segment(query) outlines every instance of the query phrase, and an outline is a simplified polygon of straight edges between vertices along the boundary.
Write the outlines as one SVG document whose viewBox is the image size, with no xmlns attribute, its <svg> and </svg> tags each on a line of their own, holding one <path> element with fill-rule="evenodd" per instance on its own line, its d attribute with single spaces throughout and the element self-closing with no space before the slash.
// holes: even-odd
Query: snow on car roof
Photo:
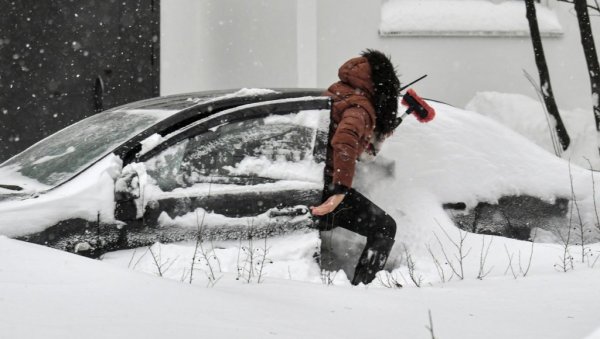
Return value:
<svg viewBox="0 0 600 339">
<path fill-rule="evenodd" d="M 245 97 L 248 98 L 254 97 L 258 98 L 267 95 L 274 95 L 282 97 L 295 97 L 299 95 L 320 95 L 324 90 L 311 88 L 312 89 L 278 89 L 250 88 L 244 88 L 240 89 L 222 90 L 212 91 L 194 92 L 158 97 L 136 102 L 115 108 L 113 110 L 183 110 L 198 105 L 206 103 Z"/>
</svg>

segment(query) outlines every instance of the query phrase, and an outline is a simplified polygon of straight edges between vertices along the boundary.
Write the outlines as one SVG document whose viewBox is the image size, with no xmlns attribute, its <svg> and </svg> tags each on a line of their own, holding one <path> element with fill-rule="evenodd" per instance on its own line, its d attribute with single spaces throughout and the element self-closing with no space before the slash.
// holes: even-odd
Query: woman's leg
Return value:
<svg viewBox="0 0 600 339">
<path fill-rule="evenodd" d="M 342 227 L 366 237 L 367 243 L 359 259 L 352 282 L 355 285 L 362 283 L 366 284 L 371 282 L 374 278 L 376 273 L 383 269 L 393 245 L 396 231 L 396 223 L 388 214 L 368 199 L 354 189 L 350 189 L 343 201 L 334 211 L 325 217 L 323 230 L 328 230 L 338 227 Z"/>
</svg>

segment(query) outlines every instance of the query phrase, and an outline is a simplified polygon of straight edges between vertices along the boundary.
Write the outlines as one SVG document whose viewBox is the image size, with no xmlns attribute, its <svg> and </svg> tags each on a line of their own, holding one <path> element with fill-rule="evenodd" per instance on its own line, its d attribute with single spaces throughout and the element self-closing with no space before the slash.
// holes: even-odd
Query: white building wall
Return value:
<svg viewBox="0 0 600 339">
<path fill-rule="evenodd" d="M 494 91 L 525 94 L 535 98 L 535 93 L 523 74 L 523 69 L 527 70 L 537 81 L 538 77 L 530 38 L 504 37 L 387 37 L 383 38 L 378 35 L 381 1 L 345 0 L 343 8 L 336 0 L 320 0 L 318 11 L 318 86 L 326 86 L 335 80 L 340 63 L 367 47 L 381 50 L 391 55 L 401 75 L 401 81 L 405 83 L 423 74 L 429 74 L 428 78 L 414 87 L 426 97 L 435 98 L 462 107 L 479 91 Z M 543 38 L 545 53 L 549 65 L 554 93 L 560 108 L 591 107 L 589 80 L 580 41 L 576 17 L 569 12 L 571 5 L 551 1 L 550 6 L 555 9 L 564 31 L 563 38 Z M 600 37 L 600 31 L 595 28 L 595 38 Z M 598 18 L 591 18 L 598 25 Z"/>
<path fill-rule="evenodd" d="M 297 67 L 298 79 L 298 87 L 317 87 L 317 71 L 318 49 L 317 39 L 318 35 L 317 20 L 317 15 L 318 9 L 317 4 L 317 0 L 299 0 L 297 3 L 297 43 L 298 63 Z"/>
<path fill-rule="evenodd" d="M 325 87 L 337 79 L 337 70 L 341 63 L 366 48 L 376 48 L 390 54 L 401 75 L 401 81 L 405 83 L 423 74 L 429 74 L 428 78 L 414 87 L 425 96 L 463 106 L 479 91 L 494 91 L 525 94 L 535 98 L 532 87 L 523 75 L 523 68 L 538 79 L 530 38 L 508 37 L 380 37 L 378 33 L 381 0 L 303 0 L 289 1 L 267 0 L 162 0 L 161 5 L 161 94 L 241 87 Z M 555 9 L 564 31 L 563 38 L 544 38 L 544 45 L 550 69 L 553 88 L 560 107 L 568 109 L 578 107 L 589 108 L 591 104 L 589 84 L 576 18 L 570 11 L 571 5 L 550 0 L 550 6 Z M 597 27 L 599 18 L 593 17 L 592 22 Z M 595 36 L 600 38 L 600 31 L 595 28 Z"/>
<path fill-rule="evenodd" d="M 297 58 L 297 5 L 295 1 L 263 0 L 259 1 L 237 0 L 163 0 L 161 4 L 161 95 L 184 92 L 242 87 L 295 87 L 298 83 Z"/>
</svg>

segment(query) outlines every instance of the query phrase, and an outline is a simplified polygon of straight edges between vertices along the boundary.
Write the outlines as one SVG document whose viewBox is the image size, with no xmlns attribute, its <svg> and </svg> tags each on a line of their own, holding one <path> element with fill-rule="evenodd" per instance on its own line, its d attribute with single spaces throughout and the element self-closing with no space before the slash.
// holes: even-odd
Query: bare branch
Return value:
<svg viewBox="0 0 600 339">
<path fill-rule="evenodd" d="M 190 270 L 189 283 L 193 283 L 193 275 L 195 268 L 196 261 L 200 253 L 202 260 L 203 258 L 208 268 L 208 272 L 204 271 L 208 279 L 208 287 L 213 287 L 221 277 L 216 277 L 211 260 L 211 259 L 215 259 L 221 272 L 220 263 L 214 251 L 214 245 L 211 238 L 211 252 L 206 251 L 203 245 L 204 223 L 206 215 L 206 210 L 204 210 L 201 221 L 198 214 L 198 208 L 195 212 L 196 218 L 197 230 L 195 246 L 192 258 Z M 209 198 L 211 196 L 212 184 L 212 176 L 209 181 L 208 196 Z"/>
<path fill-rule="evenodd" d="M 202 217 L 202 222 L 199 222 L 198 211 L 197 209 L 195 212 L 196 217 L 197 229 L 196 240 L 193 254 L 191 262 L 190 269 L 189 283 L 192 284 L 193 280 L 193 275 L 195 267 L 196 259 L 202 240 L 202 235 L 204 220 L 206 214 L 205 210 Z"/>
<path fill-rule="evenodd" d="M 454 272 L 461 280 L 464 279 L 464 259 L 469 255 L 472 248 L 470 248 L 465 252 L 464 248 L 464 244 L 468 234 L 467 232 L 464 232 L 459 229 L 456 230 L 459 232 L 459 238 L 458 242 L 453 239 L 446 231 L 437 220 L 435 220 L 438 226 L 450 241 L 457 250 L 458 254 L 454 254 L 454 257 L 458 262 L 460 273 L 458 273 L 450 262 L 443 248 L 442 250 L 450 266 Z M 443 247 L 440 240 L 434 232 L 434 234 L 439 243 Z"/>
<path fill-rule="evenodd" d="M 151 245 L 148 249 L 151 254 L 152 257 L 157 271 L 158 276 L 163 277 L 166 272 L 171 268 L 174 263 L 178 258 L 177 256 L 174 260 L 168 259 L 163 262 L 162 257 L 162 248 L 158 242 L 158 253 L 156 253 L 152 250 Z"/>
<path fill-rule="evenodd" d="M 415 285 L 417 287 L 421 287 L 423 280 L 422 274 L 417 276 L 416 269 L 416 264 L 405 244 L 404 246 L 404 251 L 406 256 L 408 272 L 409 272 L 409 276 L 411 280 Z"/>
<path fill-rule="evenodd" d="M 573 259 L 571 255 L 569 250 L 571 238 L 571 233 L 573 214 L 573 202 L 571 202 L 570 215 L 569 220 L 569 224 L 567 228 L 567 233 L 565 236 L 557 226 L 556 234 L 557 233 L 561 241 L 563 246 L 563 250 L 562 255 L 558 257 L 560 261 L 559 263 L 554 265 L 555 268 L 559 268 L 561 271 L 566 272 L 569 270 L 569 266 L 572 270 L 574 268 L 573 263 Z"/>
<path fill-rule="evenodd" d="M 590 172 L 592 181 L 593 202 L 594 210 L 596 218 L 596 226 L 600 231 L 600 215 L 598 211 L 596 199 L 596 192 L 594 174 L 594 170 L 592 166 L 591 161 L 586 157 L 583 158 L 588 162 L 590 168 Z"/>
<path fill-rule="evenodd" d="M 431 338 L 432 339 L 436 339 L 434 332 L 433 326 L 432 315 L 431 310 L 428 310 L 429 324 L 429 326 L 426 326 L 426 329 L 430 332 Z"/>
<path fill-rule="evenodd" d="M 509 260 L 507 268 L 504 273 L 506 276 L 506 274 L 510 268 L 510 270 L 515 280 L 516 278 L 517 280 L 517 275 L 514 270 L 512 263 L 514 254 L 510 253 L 509 252 L 507 247 L 505 243 L 504 247 Z"/>
<path fill-rule="evenodd" d="M 333 285 L 337 272 L 335 272 L 327 270 L 321 270 L 321 280 L 323 284 L 328 286 Z"/>
<path fill-rule="evenodd" d="M 526 277 L 530 269 L 532 261 L 532 259 L 534 251 L 535 240 L 537 233 L 537 228 L 534 232 L 533 236 L 531 238 L 531 246 L 529 258 L 528 263 L 525 270 L 524 271 L 521 265 L 521 257 L 519 252 L 519 268 L 521 273 L 523 277 Z"/>
<path fill-rule="evenodd" d="M 483 236 L 482 239 L 482 247 L 480 253 L 479 267 L 479 271 L 477 277 L 477 279 L 482 280 L 492 271 L 493 267 L 493 266 L 489 269 L 486 272 L 485 266 L 488 254 L 492 243 L 494 238 L 492 236 L 490 240 L 491 241 L 487 244 L 487 248 L 486 249 L 485 236 Z"/>
<path fill-rule="evenodd" d="M 377 275 L 378 280 L 382 286 L 386 287 L 387 288 L 402 288 L 403 286 L 399 281 L 399 279 L 394 275 L 386 271 L 382 271 L 382 273 Z"/>
<path fill-rule="evenodd" d="M 139 257 L 136 261 L 132 269 L 135 270 L 137 266 L 140 262 L 143 257 L 149 252 L 150 247 L 148 247 L 142 256 Z"/>
<path fill-rule="evenodd" d="M 587 4 L 588 9 L 591 9 L 600 13 L 600 8 L 599 4 L 597 0 L 595 0 L 595 4 L 593 5 Z M 562 2 L 572 4 L 574 4 L 574 0 L 557 0 L 557 2 Z"/>
<path fill-rule="evenodd" d="M 442 265 L 438 259 L 433 252 L 433 251 L 428 243 L 426 247 L 430 255 L 431 256 L 435 266 L 438 274 L 442 283 L 445 283 L 446 281 L 450 281 L 454 275 L 454 273 L 452 273 L 452 274 L 448 280 L 446 280 L 446 276 L 444 267 Z"/>
<path fill-rule="evenodd" d="M 130 259 L 127 267 L 130 268 L 132 263 L 137 251 L 137 249 L 134 249 L 134 250 Z"/>
<path fill-rule="evenodd" d="M 550 119 L 550 115 L 546 107 L 543 103 L 543 94 L 542 90 L 535 81 L 533 77 L 525 70 L 523 69 L 524 74 L 527 79 L 534 88 L 544 112 L 544 115 L 546 119 L 547 124 L 550 137 L 555 155 L 559 156 L 562 152 L 559 143 L 556 129 L 553 128 Z"/>
<path fill-rule="evenodd" d="M 463 278 L 455 267 L 451 260 L 450 259 L 447 254 L 444 246 L 438 236 L 434 232 L 434 235 L 441 249 L 441 250 L 446 262 L 451 269 L 454 275 L 458 276 L 460 279 L 464 279 Z"/>
<path fill-rule="evenodd" d="M 263 272 L 265 264 L 268 260 L 267 257 L 269 250 L 269 248 L 267 244 L 267 234 L 265 234 L 264 239 L 264 247 L 260 249 L 262 251 L 261 256 L 259 263 L 259 269 L 257 279 L 257 283 L 259 283 L 260 284 L 263 280 L 264 274 Z"/>
<path fill-rule="evenodd" d="M 580 247 L 581 245 L 581 259 L 583 264 L 585 257 L 585 251 L 584 224 L 582 219 L 580 210 L 577 202 L 577 198 L 575 194 L 573 182 L 573 178 L 571 168 L 571 162 L 569 159 L 568 168 L 569 172 L 570 184 L 572 199 L 573 203 L 576 208 L 578 218 L 579 222 L 578 228 L 580 233 L 581 242 Z"/>
</svg>

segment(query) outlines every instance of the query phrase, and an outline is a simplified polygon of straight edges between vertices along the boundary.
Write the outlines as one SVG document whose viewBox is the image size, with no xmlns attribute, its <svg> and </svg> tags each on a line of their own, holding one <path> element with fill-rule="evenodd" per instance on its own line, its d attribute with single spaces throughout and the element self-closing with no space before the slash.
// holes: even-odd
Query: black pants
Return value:
<svg viewBox="0 0 600 339">
<path fill-rule="evenodd" d="M 396 232 L 396 224 L 392 217 L 356 190 L 350 189 L 341 204 L 332 212 L 322 217 L 320 221 L 322 231 L 328 231 L 336 227 L 341 227 L 349 230 L 366 237 L 368 241 L 378 238 L 389 238 L 394 239 Z M 324 194 L 325 198 L 330 196 L 330 192 L 326 189 Z"/>
</svg>

